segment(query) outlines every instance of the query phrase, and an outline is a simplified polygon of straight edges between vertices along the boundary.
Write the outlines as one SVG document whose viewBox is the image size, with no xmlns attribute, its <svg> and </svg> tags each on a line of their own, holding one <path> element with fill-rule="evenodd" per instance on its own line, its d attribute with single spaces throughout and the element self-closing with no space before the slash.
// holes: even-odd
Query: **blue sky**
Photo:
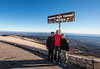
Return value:
<svg viewBox="0 0 100 69">
<path fill-rule="evenodd" d="M 0 31 L 14 31 L 31 32 L 49 32 L 54 31 L 58 29 L 58 23 L 54 24 L 47 24 L 47 16 L 56 14 L 68 12 L 75 11 L 76 15 L 76 17 L 75 22 L 69 22 L 63 23 L 61 24 L 61 28 L 62 32 L 71 33 L 77 33 L 100 34 L 100 0 L 0 0 Z"/>
</svg>

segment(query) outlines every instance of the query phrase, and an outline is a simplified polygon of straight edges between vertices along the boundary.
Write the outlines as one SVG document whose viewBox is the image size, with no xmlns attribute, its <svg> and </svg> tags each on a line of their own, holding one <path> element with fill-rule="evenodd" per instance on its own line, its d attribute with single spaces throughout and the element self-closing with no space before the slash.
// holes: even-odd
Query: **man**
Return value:
<svg viewBox="0 0 100 69">
<path fill-rule="evenodd" d="M 53 62 L 53 56 L 54 44 L 54 32 L 51 32 L 51 36 L 48 37 L 46 44 L 46 46 L 48 50 L 48 61 Z"/>
<path fill-rule="evenodd" d="M 55 40 L 55 50 L 54 59 L 56 64 L 58 64 L 60 61 L 60 52 L 61 52 L 60 48 L 61 44 L 60 46 L 61 37 L 60 32 L 59 30 L 56 30 L 56 35 L 54 36 Z"/>
</svg>

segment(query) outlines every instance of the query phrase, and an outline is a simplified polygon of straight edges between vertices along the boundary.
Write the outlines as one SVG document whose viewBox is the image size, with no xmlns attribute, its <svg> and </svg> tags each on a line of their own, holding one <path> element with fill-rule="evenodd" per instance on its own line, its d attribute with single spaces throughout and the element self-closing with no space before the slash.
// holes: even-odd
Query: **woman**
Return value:
<svg viewBox="0 0 100 69">
<path fill-rule="evenodd" d="M 65 55 L 67 55 L 67 51 L 69 51 L 69 43 L 68 45 L 69 41 L 65 38 L 65 35 L 63 34 L 61 34 L 61 61 L 63 66 L 66 66 L 66 62 L 68 59 L 69 58 Z"/>
</svg>

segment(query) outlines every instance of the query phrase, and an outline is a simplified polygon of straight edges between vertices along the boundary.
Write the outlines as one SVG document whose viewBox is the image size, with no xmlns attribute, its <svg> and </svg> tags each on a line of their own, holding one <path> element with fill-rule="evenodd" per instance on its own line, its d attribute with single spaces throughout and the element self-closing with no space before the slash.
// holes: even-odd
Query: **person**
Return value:
<svg viewBox="0 0 100 69">
<path fill-rule="evenodd" d="M 54 62 L 55 64 L 59 64 L 60 62 L 60 51 L 61 53 L 60 48 L 60 42 L 61 38 L 60 31 L 58 30 L 56 30 L 56 35 L 54 36 L 55 40 L 55 44 L 54 53 Z"/>
<path fill-rule="evenodd" d="M 48 37 L 46 44 L 46 46 L 48 50 L 48 61 L 53 62 L 53 56 L 54 44 L 54 32 L 51 32 L 51 36 Z"/>
<path fill-rule="evenodd" d="M 61 57 L 62 65 L 65 66 L 66 66 L 66 62 L 68 59 L 67 55 L 66 57 L 68 50 L 69 52 L 69 43 L 68 45 L 69 41 L 69 40 L 65 38 L 65 34 L 61 34 Z"/>
</svg>

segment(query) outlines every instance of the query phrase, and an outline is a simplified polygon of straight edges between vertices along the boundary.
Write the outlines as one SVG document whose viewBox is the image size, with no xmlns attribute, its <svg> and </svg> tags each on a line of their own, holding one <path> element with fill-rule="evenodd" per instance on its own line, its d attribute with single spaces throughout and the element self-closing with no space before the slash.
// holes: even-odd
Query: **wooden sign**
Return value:
<svg viewBox="0 0 100 69">
<path fill-rule="evenodd" d="M 58 23 L 67 22 L 71 22 L 75 21 L 75 12 L 70 12 L 66 13 L 58 14 L 56 15 L 48 16 L 48 21 L 49 25 L 51 23 Z"/>
</svg>

